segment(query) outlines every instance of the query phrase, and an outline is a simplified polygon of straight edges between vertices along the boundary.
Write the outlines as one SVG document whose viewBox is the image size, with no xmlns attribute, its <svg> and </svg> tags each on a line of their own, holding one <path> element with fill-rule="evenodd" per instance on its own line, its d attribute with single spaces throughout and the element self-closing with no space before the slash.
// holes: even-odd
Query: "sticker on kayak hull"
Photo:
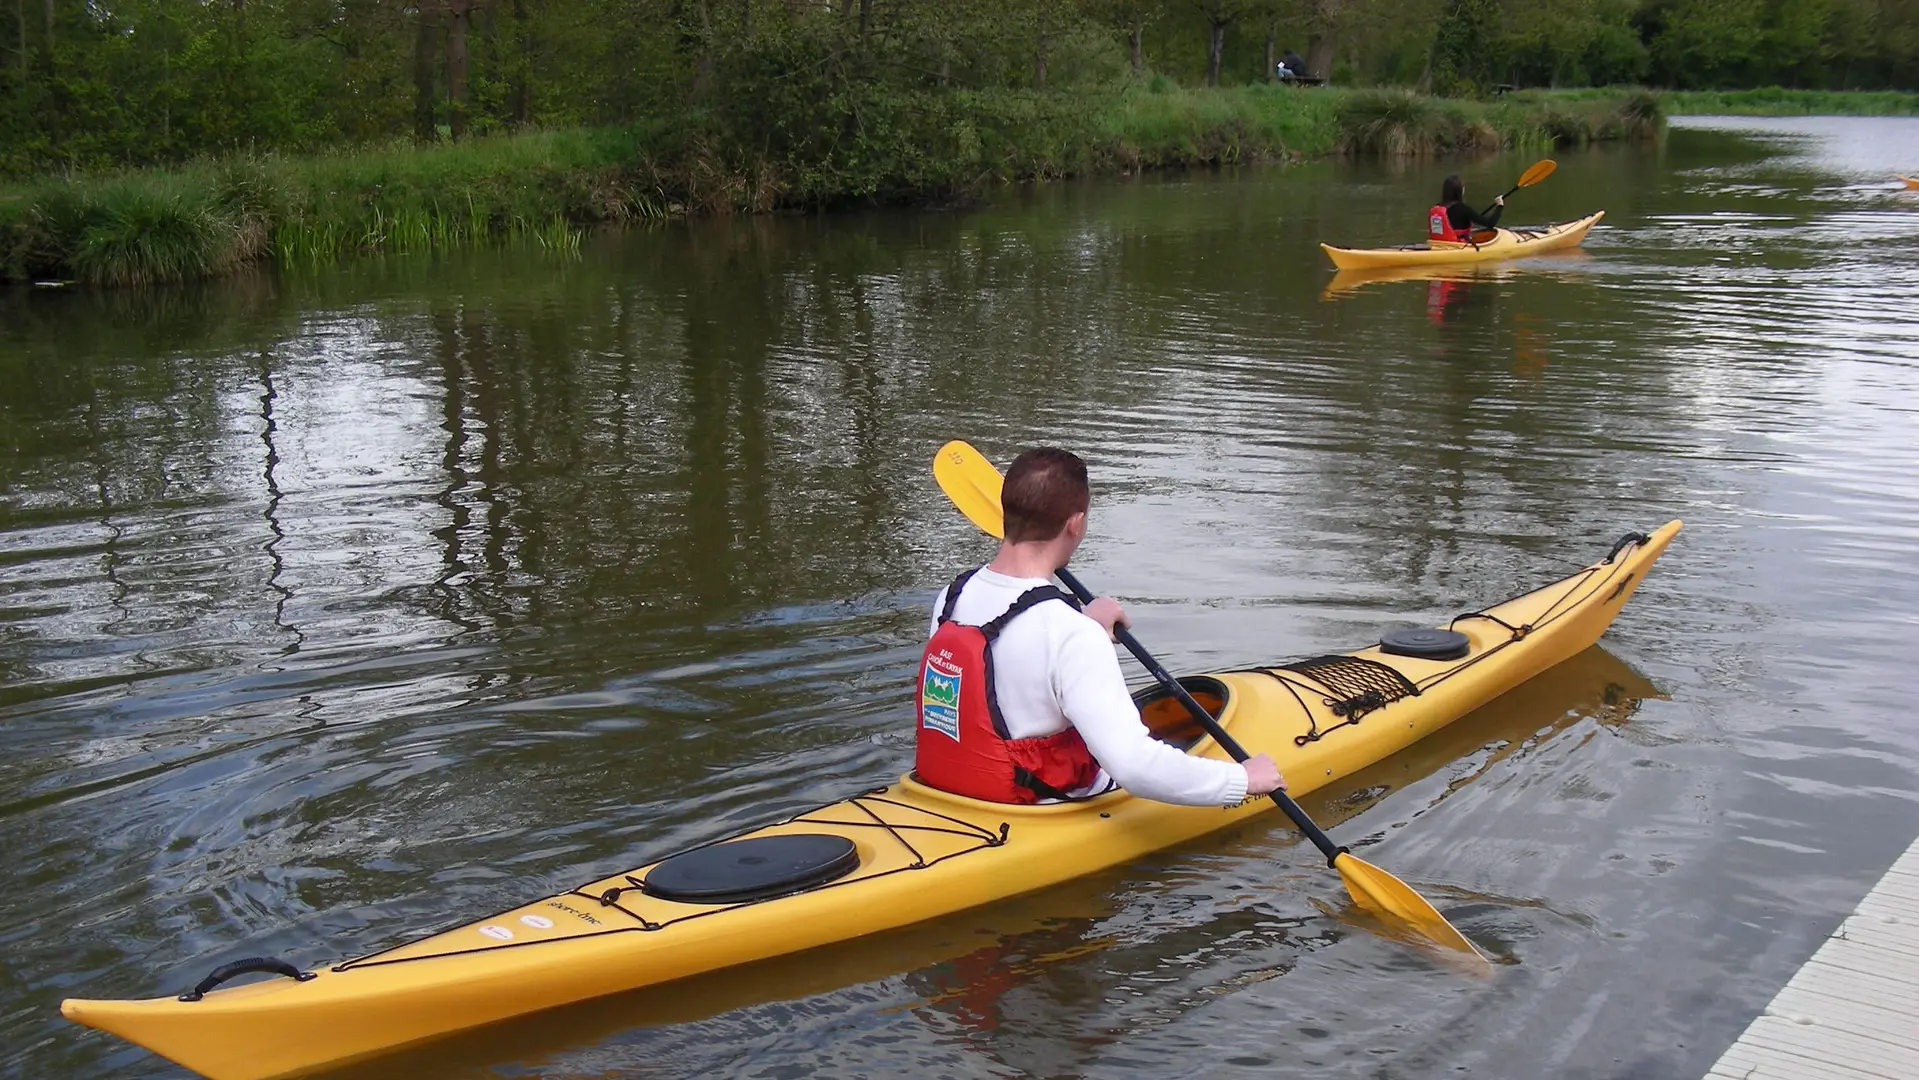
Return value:
<svg viewBox="0 0 1919 1080">
<path fill-rule="evenodd" d="M 478 928 L 480 933 L 495 940 L 506 941 L 511 940 L 514 936 L 513 932 L 506 927 L 495 925 L 487 925 Z"/>
<path fill-rule="evenodd" d="M 555 924 L 552 920 L 540 915 L 529 914 L 521 916 L 520 922 L 525 925 L 537 929 L 551 929 Z"/>
</svg>

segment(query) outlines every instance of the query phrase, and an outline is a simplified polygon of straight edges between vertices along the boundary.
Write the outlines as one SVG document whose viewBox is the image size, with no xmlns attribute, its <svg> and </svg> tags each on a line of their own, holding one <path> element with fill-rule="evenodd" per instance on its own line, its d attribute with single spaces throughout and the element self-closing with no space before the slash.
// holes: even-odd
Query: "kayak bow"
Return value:
<svg viewBox="0 0 1919 1080">
<path fill-rule="evenodd" d="M 1428 243 L 1391 248 L 1353 249 L 1320 244 L 1338 269 L 1347 270 L 1478 262 L 1517 258 L 1575 246 L 1581 243 L 1588 231 L 1604 217 L 1604 210 L 1584 218 L 1534 229 L 1495 229 L 1492 238 L 1470 243 L 1435 240 Z"/>
<path fill-rule="evenodd" d="M 1116 792 L 1065 804 L 1014 806 L 972 800 L 926 787 L 907 775 L 896 783 L 406 944 L 308 972 L 274 960 L 240 961 L 214 974 L 275 973 L 283 977 L 223 988 L 213 976 L 188 995 L 132 1001 L 69 999 L 61 1005 L 67 1019 L 119 1035 L 215 1080 L 265 1080 L 310 1072 L 524 1014 L 876 933 L 1067 881 L 1231 825 L 1273 805 L 1262 798 L 1230 808 L 1175 807 Z M 1675 520 L 1649 535 L 1628 534 L 1601 561 L 1558 581 L 1451 621 L 1467 652 L 1454 659 L 1433 659 L 1370 648 L 1268 667 L 1187 677 L 1180 680 L 1249 751 L 1271 753 L 1299 797 L 1373 764 L 1595 643 L 1681 528 Z M 758 842 L 752 851 L 797 859 L 784 889 L 732 895 L 708 873 L 742 842 Z M 1162 688 L 1140 691 L 1141 712 L 1159 736 L 1208 757 L 1228 756 Z M 819 849 L 820 858 L 797 858 L 802 848 Z"/>
</svg>

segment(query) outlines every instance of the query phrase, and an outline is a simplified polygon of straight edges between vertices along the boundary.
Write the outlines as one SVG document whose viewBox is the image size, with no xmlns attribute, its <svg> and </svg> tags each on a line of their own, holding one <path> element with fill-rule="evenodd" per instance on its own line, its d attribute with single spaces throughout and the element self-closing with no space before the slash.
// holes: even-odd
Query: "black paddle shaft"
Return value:
<svg viewBox="0 0 1919 1080">
<path fill-rule="evenodd" d="M 1148 653 L 1126 627 L 1115 627 L 1117 638 L 1154 678 L 1183 704 L 1214 740 L 1238 762 L 1243 762 L 1250 756 L 1219 724 L 1215 718 L 1170 674 Z M 1330 867 L 1347 849 L 1335 844 L 1284 790 L 1275 790 L 1268 795 L 1325 856 Z M 1082 603 L 1090 603 L 1095 597 L 1069 570 L 1061 566 L 1056 575 Z"/>
</svg>

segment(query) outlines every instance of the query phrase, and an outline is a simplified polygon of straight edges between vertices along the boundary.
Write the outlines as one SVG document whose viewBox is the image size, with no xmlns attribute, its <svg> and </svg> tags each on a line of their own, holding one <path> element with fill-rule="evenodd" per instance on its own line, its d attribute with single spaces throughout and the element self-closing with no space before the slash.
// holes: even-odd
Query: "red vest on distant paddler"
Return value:
<svg viewBox="0 0 1919 1080">
<path fill-rule="evenodd" d="M 954 608 L 965 585 L 976 571 L 967 571 L 950 585 L 937 627 L 924 652 L 918 690 L 915 773 L 922 782 L 951 793 L 994 802 L 1032 804 L 1044 799 L 1061 799 L 1093 782 L 1100 768 L 1074 727 L 1048 737 L 1011 739 L 995 695 L 991 645 L 1008 623 L 1037 604 L 1057 599 L 1078 608 L 1069 595 L 1051 586 L 1036 587 L 1019 596 L 1006 612 L 982 626 L 970 626 L 953 621 Z"/>
<path fill-rule="evenodd" d="M 1448 208 L 1445 204 L 1438 204 L 1429 210 L 1429 239 L 1466 243 L 1472 239 L 1470 230 L 1456 230 L 1451 226 Z"/>
</svg>

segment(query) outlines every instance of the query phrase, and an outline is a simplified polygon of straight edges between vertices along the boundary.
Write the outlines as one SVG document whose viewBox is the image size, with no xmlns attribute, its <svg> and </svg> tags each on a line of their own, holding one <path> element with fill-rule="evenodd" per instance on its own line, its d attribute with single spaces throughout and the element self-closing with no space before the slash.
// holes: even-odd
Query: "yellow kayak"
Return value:
<svg viewBox="0 0 1919 1080">
<path fill-rule="evenodd" d="M 1322 243 L 1321 247 L 1340 270 L 1352 270 L 1479 262 L 1516 258 L 1576 246 L 1581 243 L 1589 230 L 1604 217 L 1604 210 L 1584 218 L 1534 229 L 1517 230 L 1501 228 L 1478 234 L 1482 238 L 1470 243 L 1434 240 L 1428 243 L 1391 248 L 1361 249 L 1342 248 Z"/>
<path fill-rule="evenodd" d="M 1900 176 L 1899 179 L 1902 180 L 1906 187 L 1911 188 L 1919 188 L 1919 178 Z"/>
<path fill-rule="evenodd" d="M 1578 248 L 1563 248 L 1522 267 L 1499 263 L 1446 263 L 1430 265 L 1395 266 L 1336 271 L 1322 290 L 1322 299 L 1330 300 L 1356 292 L 1366 286 L 1381 283 L 1410 281 L 1441 282 L 1469 285 L 1512 278 L 1540 269 L 1568 269 L 1593 260 L 1590 253 Z"/>
<path fill-rule="evenodd" d="M 1121 946 L 1126 940 L 1112 929 L 1125 901 L 1110 888 L 1067 883 L 966 911 L 858 938 L 854 942 L 755 962 L 747 969 L 719 971 L 504 1021 L 328 1073 L 328 1080 L 391 1080 L 398 1077 L 491 1075 L 509 1061 L 542 1076 L 541 1064 L 644 1028 L 704 1021 L 734 1010 L 796 1000 L 899 977 L 911 992 L 937 1003 L 992 993 L 990 982 L 1014 972 L 1024 979 L 1059 964 Z M 1403 750 L 1308 797 L 1307 810 L 1327 829 L 1362 813 L 1390 794 L 1471 758 L 1470 771 L 1446 784 L 1449 791 L 1495 771 L 1508 759 L 1536 750 L 1586 720 L 1611 729 L 1630 723 L 1643 701 L 1666 699 L 1656 685 L 1606 648 L 1602 641 Z M 972 980 L 983 970 L 988 988 Z M 1107 870 L 1103 882 L 1125 872 Z"/>
<path fill-rule="evenodd" d="M 1115 792 L 1066 804 L 1015 806 L 977 801 L 925 787 L 909 775 L 892 784 L 394 948 L 307 971 L 267 958 L 239 961 L 217 970 L 187 995 L 135 1001 L 68 999 L 64 1016 L 136 1043 L 214 1080 L 261 1080 L 316 1071 L 508 1018 L 885 931 L 1077 878 L 1233 824 L 1274 804 L 1259 798 L 1232 808 L 1173 807 Z M 1561 580 L 1451 621 L 1449 630 L 1396 631 L 1384 645 L 1272 667 L 1188 677 L 1180 680 L 1250 753 L 1271 753 L 1297 797 L 1364 769 L 1591 645 L 1605 630 L 1682 526 L 1676 520 L 1648 535 L 1628 534 L 1600 561 Z M 1228 757 L 1161 688 L 1139 693 L 1143 715 L 1159 736 L 1208 757 Z M 222 977 L 272 973 L 266 980 L 221 987 Z"/>
</svg>

